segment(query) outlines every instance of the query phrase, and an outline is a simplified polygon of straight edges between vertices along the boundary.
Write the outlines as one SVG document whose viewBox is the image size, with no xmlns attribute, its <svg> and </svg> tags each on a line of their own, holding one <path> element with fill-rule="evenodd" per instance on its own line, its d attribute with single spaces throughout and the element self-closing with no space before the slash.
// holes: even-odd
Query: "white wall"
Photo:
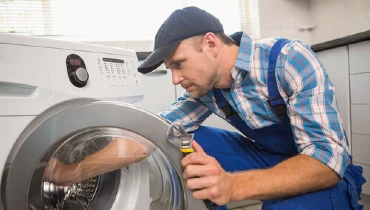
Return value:
<svg viewBox="0 0 370 210">
<path fill-rule="evenodd" d="M 291 39 L 297 38 L 308 44 L 316 44 L 365 31 L 370 29 L 370 0 L 258 0 L 260 24 L 260 35 L 259 39 L 279 36 Z M 129 48 L 138 51 L 151 51 L 153 48 L 153 41 L 102 41 L 96 43 L 125 48 Z M 313 30 L 307 30 L 310 26 L 314 26 Z"/>
<path fill-rule="evenodd" d="M 299 30 L 300 28 L 314 25 L 312 22 L 309 4 L 310 6 L 310 0 L 258 0 L 260 24 L 260 35 L 259 39 L 282 36 L 289 39 L 298 38 L 306 44 L 312 44 L 312 31 L 306 30 Z M 95 43 L 124 48 L 128 48 L 137 51 L 152 51 L 154 47 L 153 40 L 150 41 L 96 41 L 92 43 Z"/>
<path fill-rule="evenodd" d="M 308 30 L 298 30 L 302 27 L 312 26 L 311 17 L 309 6 L 309 0 L 259 0 L 260 28 L 260 38 L 283 37 L 291 39 L 296 38 L 300 39 L 306 44 L 312 44 L 312 33 Z"/>
<path fill-rule="evenodd" d="M 314 44 L 335 39 L 365 31 L 370 29 L 370 0 L 310 0 L 309 5 L 312 17 L 312 19 L 316 26 L 312 33 L 312 43 Z"/>
</svg>

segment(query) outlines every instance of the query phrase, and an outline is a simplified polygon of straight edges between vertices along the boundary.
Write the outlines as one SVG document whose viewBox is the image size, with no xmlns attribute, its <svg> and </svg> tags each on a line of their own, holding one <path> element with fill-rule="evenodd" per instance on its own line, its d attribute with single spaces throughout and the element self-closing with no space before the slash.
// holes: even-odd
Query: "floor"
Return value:
<svg viewBox="0 0 370 210">
<path fill-rule="evenodd" d="M 361 195 L 362 200 L 360 202 L 361 205 L 364 205 L 364 210 L 370 210 L 370 195 L 366 195 L 365 194 Z M 259 202 L 259 204 L 250 205 L 242 207 L 235 208 L 229 209 L 232 210 L 261 210 L 261 206 L 262 206 Z"/>
<path fill-rule="evenodd" d="M 360 204 L 364 206 L 364 210 L 370 210 L 370 195 L 368 195 L 362 194 L 361 197 L 362 201 L 361 199 Z"/>
</svg>

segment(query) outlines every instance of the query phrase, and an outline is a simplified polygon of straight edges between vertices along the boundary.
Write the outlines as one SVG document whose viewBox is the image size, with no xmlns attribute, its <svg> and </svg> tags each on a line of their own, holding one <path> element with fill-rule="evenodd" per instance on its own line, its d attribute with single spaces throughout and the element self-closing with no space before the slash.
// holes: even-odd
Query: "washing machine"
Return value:
<svg viewBox="0 0 370 210">
<path fill-rule="evenodd" d="M 24 36 L 0 34 L 0 162 L 2 170 L 1 176 L 0 209 L 5 210 L 165 210 L 181 210 L 185 209 L 198 210 L 207 209 L 202 201 L 193 198 L 182 177 L 181 152 L 173 145 L 168 142 L 166 136 L 170 123 L 155 115 L 140 108 L 140 102 L 144 96 L 141 84 L 141 75 L 136 71 L 138 63 L 135 52 L 111 47 Z M 67 166 L 78 164 L 108 147 L 118 139 L 130 139 L 147 150 L 146 156 L 123 167 L 86 178 L 75 183 L 65 184 L 56 183 L 47 179 L 45 171 L 50 168 L 51 160 L 56 160 Z M 110 165 L 111 161 L 107 158 L 103 164 Z"/>
</svg>

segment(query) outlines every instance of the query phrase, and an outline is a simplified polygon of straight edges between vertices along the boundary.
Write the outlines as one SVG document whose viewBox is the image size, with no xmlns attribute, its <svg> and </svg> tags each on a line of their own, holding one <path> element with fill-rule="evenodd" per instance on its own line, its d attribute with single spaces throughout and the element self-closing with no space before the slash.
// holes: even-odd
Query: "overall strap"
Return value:
<svg viewBox="0 0 370 210">
<path fill-rule="evenodd" d="M 236 32 L 231 35 L 230 34 L 230 38 L 232 38 L 236 45 L 239 46 L 240 46 L 240 44 L 243 33 L 242 31 L 238 31 L 240 32 Z"/>
<path fill-rule="evenodd" d="M 236 115 L 238 116 L 235 111 L 232 107 L 224 97 L 220 89 L 214 88 L 213 91 L 214 96 L 216 100 L 216 102 L 219 108 L 223 111 L 226 116 L 226 119 L 229 119 L 231 116 Z"/>
<path fill-rule="evenodd" d="M 214 96 L 216 100 L 216 103 L 218 106 L 224 113 L 226 117 L 226 119 L 235 118 L 239 118 L 239 116 L 229 103 L 227 101 L 222 94 L 221 90 L 216 88 L 214 88 L 213 91 Z M 235 34 L 230 35 L 230 38 L 232 38 L 237 46 L 240 46 L 240 44 L 243 33 L 244 32 L 240 31 L 238 32 L 233 33 Z"/>
<path fill-rule="evenodd" d="M 280 53 L 282 48 L 288 43 L 290 42 L 290 40 L 284 39 L 279 39 L 273 46 L 270 53 L 268 71 L 268 78 L 267 82 L 269 97 L 268 102 L 273 109 L 275 110 L 279 117 L 286 114 L 286 106 L 278 90 L 275 73 L 277 59 Z"/>
<path fill-rule="evenodd" d="M 287 39 L 279 39 L 273 46 L 270 53 L 268 71 L 268 80 L 267 82 L 269 95 L 269 99 L 267 100 L 271 107 L 275 110 L 279 117 L 286 114 L 286 106 L 278 90 L 275 73 L 277 58 L 280 54 L 281 50 L 286 44 L 291 41 Z M 222 94 L 220 89 L 214 88 L 213 92 L 216 102 L 218 106 L 225 114 L 227 119 L 235 115 L 239 117 L 235 111 L 232 107 L 227 101 Z M 241 36 L 242 33 L 239 32 L 232 35 L 236 36 L 231 38 L 238 40 Z"/>
</svg>

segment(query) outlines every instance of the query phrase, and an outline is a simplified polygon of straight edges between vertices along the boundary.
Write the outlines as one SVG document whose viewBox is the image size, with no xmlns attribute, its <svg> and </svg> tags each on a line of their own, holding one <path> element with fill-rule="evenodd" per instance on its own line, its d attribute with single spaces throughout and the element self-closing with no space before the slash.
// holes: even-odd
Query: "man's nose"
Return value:
<svg viewBox="0 0 370 210">
<path fill-rule="evenodd" d="M 172 82 L 175 86 L 176 85 L 180 84 L 183 79 L 183 78 L 180 72 L 172 70 L 171 69 L 172 77 Z"/>
</svg>

